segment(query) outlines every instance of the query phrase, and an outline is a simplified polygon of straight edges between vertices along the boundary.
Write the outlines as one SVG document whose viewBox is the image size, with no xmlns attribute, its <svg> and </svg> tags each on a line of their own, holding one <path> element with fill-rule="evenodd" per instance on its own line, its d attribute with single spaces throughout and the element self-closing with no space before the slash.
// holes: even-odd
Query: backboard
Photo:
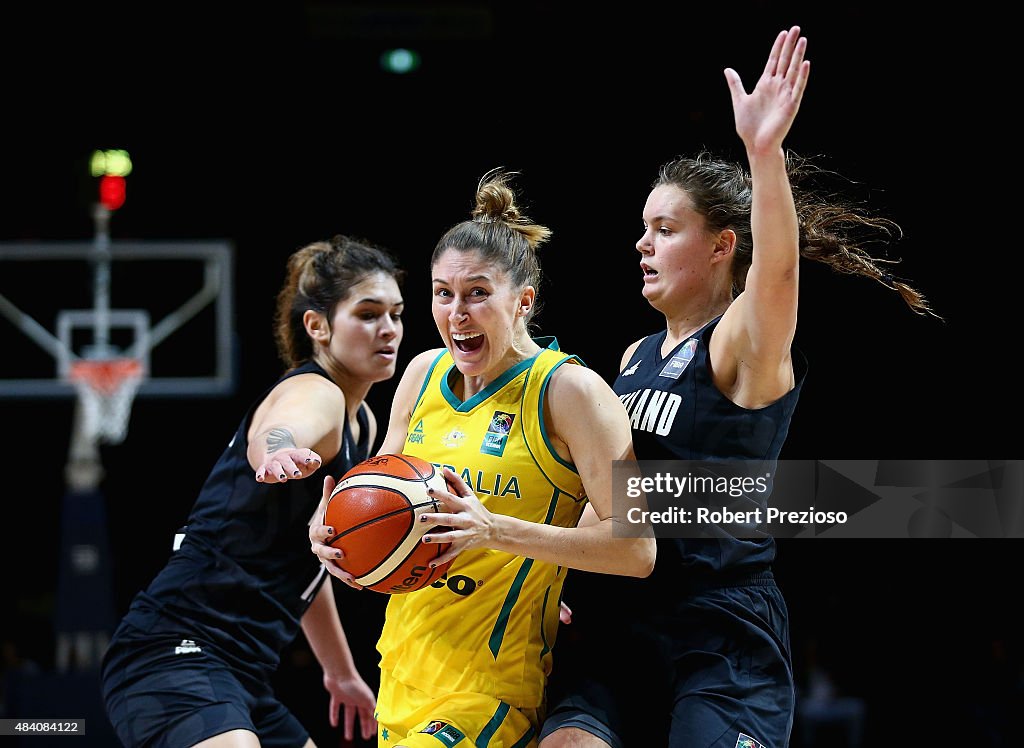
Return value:
<svg viewBox="0 0 1024 748">
<path fill-rule="evenodd" d="M 235 346 L 233 331 L 233 247 L 228 241 L 110 241 L 106 242 L 51 241 L 43 242 L 0 242 L 0 324 L 7 347 L 0 365 L 0 398 L 71 398 L 77 393 L 68 376 L 74 361 L 93 358 L 137 358 L 143 363 L 143 379 L 137 395 L 190 397 L 232 394 L 235 384 Z"/>
</svg>

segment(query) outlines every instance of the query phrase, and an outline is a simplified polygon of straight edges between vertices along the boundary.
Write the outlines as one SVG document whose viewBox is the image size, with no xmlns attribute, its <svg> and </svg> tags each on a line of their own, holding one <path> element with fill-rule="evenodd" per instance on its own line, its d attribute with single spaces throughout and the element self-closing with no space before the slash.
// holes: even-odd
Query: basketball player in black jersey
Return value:
<svg viewBox="0 0 1024 748">
<path fill-rule="evenodd" d="M 782 146 L 796 114 L 809 76 L 805 39 L 796 25 L 777 36 L 763 73 L 749 95 L 735 70 L 725 70 L 739 136 L 745 146 L 749 170 L 702 153 L 694 158 L 676 158 L 661 167 L 643 211 L 644 232 L 637 244 L 646 300 L 665 317 L 665 329 L 637 340 L 624 351 L 614 388 L 630 415 L 635 450 L 638 460 L 757 460 L 773 465 L 779 456 L 806 373 L 804 357 L 794 346 L 800 256 L 826 263 L 837 271 L 867 276 L 900 293 L 913 311 L 930 313 L 926 302 L 913 288 L 889 276 L 858 244 L 845 229 L 896 231 L 899 227 L 793 186 L 802 164 Z M 700 748 L 781 748 L 788 744 L 794 716 L 794 685 L 786 604 L 771 572 L 777 544 L 769 534 L 738 538 L 724 529 L 700 539 L 659 537 L 655 570 L 648 579 L 600 578 L 571 570 L 565 587 L 573 622 L 559 637 L 559 658 L 549 686 L 549 712 L 541 733 L 541 748 L 590 746 Z"/>
<path fill-rule="evenodd" d="M 270 682 L 284 649 L 302 629 L 323 671 L 323 684 L 330 696 L 328 720 L 336 726 L 342 709 L 345 737 L 352 741 L 356 721 L 365 740 L 376 733 L 374 693 L 355 667 L 324 568 L 309 551 L 307 527 L 321 499 L 322 482 L 311 476 L 338 476 L 369 455 L 376 436 L 376 419 L 364 401 L 373 384 L 393 377 L 402 332 L 402 271 L 391 254 L 364 241 L 339 236 L 298 249 L 289 259 L 288 277 L 277 298 L 276 339 L 288 370 L 251 405 L 208 477 L 190 513 L 180 545 L 148 587 L 136 595 L 114 635 L 102 667 L 102 686 L 107 712 L 119 738 L 127 748 L 248 747 L 308 748 L 314 744 L 305 728 L 275 696 Z"/>
</svg>

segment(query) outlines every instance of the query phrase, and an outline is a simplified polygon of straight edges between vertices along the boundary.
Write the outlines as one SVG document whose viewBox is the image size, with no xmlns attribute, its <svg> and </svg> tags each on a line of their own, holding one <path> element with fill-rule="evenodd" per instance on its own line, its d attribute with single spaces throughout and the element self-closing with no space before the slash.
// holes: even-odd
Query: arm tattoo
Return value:
<svg viewBox="0 0 1024 748">
<path fill-rule="evenodd" d="M 290 432 L 286 429 L 280 428 L 273 428 L 267 435 L 266 440 L 268 452 L 274 452 L 283 449 L 296 447 L 294 439 Z"/>
</svg>

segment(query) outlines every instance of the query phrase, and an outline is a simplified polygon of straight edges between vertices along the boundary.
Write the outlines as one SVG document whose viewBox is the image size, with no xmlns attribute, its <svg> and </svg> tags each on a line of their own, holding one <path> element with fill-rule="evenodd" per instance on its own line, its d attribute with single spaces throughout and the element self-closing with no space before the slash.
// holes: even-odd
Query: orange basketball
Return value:
<svg viewBox="0 0 1024 748">
<path fill-rule="evenodd" d="M 341 477 L 332 493 L 325 510 L 324 523 L 334 528 L 336 534 L 328 543 L 342 549 L 345 557 L 333 562 L 355 577 L 356 582 L 371 590 L 388 594 L 406 593 L 424 588 L 447 572 L 450 562 L 432 569 L 428 565 L 447 550 L 451 544 L 423 544 L 420 538 L 433 527 L 419 522 L 419 514 L 442 511 L 443 507 L 427 493 L 427 488 L 446 489 L 447 484 L 439 468 L 420 458 L 399 454 L 385 454 L 370 458 L 356 465 Z"/>
</svg>

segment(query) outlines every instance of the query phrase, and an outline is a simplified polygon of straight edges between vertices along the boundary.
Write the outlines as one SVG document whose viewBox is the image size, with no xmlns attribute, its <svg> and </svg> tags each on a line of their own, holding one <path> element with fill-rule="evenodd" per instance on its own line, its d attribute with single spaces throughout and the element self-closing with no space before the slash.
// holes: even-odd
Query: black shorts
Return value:
<svg viewBox="0 0 1024 748">
<path fill-rule="evenodd" d="M 792 728 L 795 700 L 786 602 L 767 571 L 738 586 L 703 590 L 675 603 L 675 610 L 665 613 L 655 605 L 629 608 L 622 617 L 610 615 L 591 621 L 577 619 L 560 631 L 548 693 L 548 712 L 540 733 L 541 739 L 560 727 L 577 727 L 598 736 L 615 748 L 638 748 L 655 745 L 685 748 L 733 748 L 744 745 L 780 748 L 787 745 Z"/>
<path fill-rule="evenodd" d="M 309 738 L 306 728 L 275 698 L 268 679 L 232 666 L 206 642 L 162 634 L 148 635 L 122 623 L 105 655 L 102 668 L 102 692 L 108 716 L 118 736 L 126 748 L 182 748 L 231 730 L 242 729 L 255 732 L 264 748 L 301 748 Z"/>
</svg>

